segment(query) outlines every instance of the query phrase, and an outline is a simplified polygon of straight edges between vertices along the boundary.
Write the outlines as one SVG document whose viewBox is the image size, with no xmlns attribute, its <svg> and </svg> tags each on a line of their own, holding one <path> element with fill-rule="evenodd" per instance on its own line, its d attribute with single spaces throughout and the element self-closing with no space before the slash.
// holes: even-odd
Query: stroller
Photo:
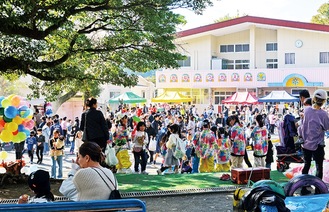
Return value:
<svg viewBox="0 0 329 212">
<path fill-rule="evenodd" d="M 283 132 L 282 133 L 284 138 L 282 143 L 281 141 L 280 143 L 281 144 L 276 146 L 277 156 L 277 169 L 279 172 L 283 172 L 287 169 L 289 169 L 290 162 L 291 163 L 304 163 L 303 154 L 301 144 L 302 144 L 302 140 L 300 139 L 296 139 L 298 138 L 297 129 L 295 125 L 295 117 L 289 114 L 287 114 L 284 119 L 282 128 Z"/>
</svg>

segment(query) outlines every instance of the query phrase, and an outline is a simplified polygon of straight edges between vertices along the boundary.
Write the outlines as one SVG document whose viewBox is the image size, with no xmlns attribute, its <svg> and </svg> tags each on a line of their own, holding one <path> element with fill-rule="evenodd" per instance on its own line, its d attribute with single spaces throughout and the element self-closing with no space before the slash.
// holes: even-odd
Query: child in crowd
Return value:
<svg viewBox="0 0 329 212">
<path fill-rule="evenodd" d="M 215 156 L 216 160 L 215 169 L 216 172 L 226 172 L 230 171 L 230 151 L 231 147 L 230 143 L 230 139 L 228 138 L 228 134 L 223 127 L 219 127 L 218 131 L 217 132 L 217 144 L 215 144 Z"/>
<path fill-rule="evenodd" d="M 42 135 L 42 130 L 43 129 L 39 128 L 37 130 L 37 137 L 36 135 L 37 142 L 37 146 L 36 151 L 37 157 L 38 159 L 37 164 L 41 164 L 43 159 L 43 155 L 45 139 L 44 135 Z"/>
<path fill-rule="evenodd" d="M 256 118 L 257 126 L 255 126 L 255 127 L 251 133 L 251 137 L 254 138 L 255 142 L 254 149 L 254 161 L 255 167 L 265 167 L 265 158 L 267 154 L 268 148 L 268 132 L 266 127 L 264 124 L 262 115 L 257 115 Z"/>
<path fill-rule="evenodd" d="M 79 149 L 83 142 L 82 139 L 82 131 L 78 131 L 76 134 L 75 141 L 74 145 L 75 145 L 74 149 L 74 153 L 77 154 Z"/>
<path fill-rule="evenodd" d="M 54 196 L 51 191 L 49 177 L 49 173 L 46 171 L 42 170 L 38 170 L 36 171 L 31 173 L 28 178 L 28 183 L 29 187 L 35 194 L 35 196 L 31 198 L 26 194 L 22 195 L 19 199 L 18 204 L 31 203 L 43 203 L 50 202 L 54 201 Z"/>
<path fill-rule="evenodd" d="M 52 160 L 52 164 L 51 177 L 52 178 L 56 179 L 56 162 L 59 166 L 57 178 L 60 179 L 62 178 L 63 174 L 62 168 L 63 164 L 64 146 L 64 139 L 66 139 L 62 136 L 60 136 L 59 130 L 55 129 L 53 133 L 53 137 L 54 138 L 50 139 L 50 149 L 51 147 L 50 155 Z"/>
<path fill-rule="evenodd" d="M 37 141 L 35 136 L 35 132 L 33 131 L 30 132 L 30 137 L 27 138 L 26 141 L 28 152 L 28 154 L 30 158 L 30 163 L 33 164 L 33 161 L 34 149 L 37 144 Z"/>
</svg>

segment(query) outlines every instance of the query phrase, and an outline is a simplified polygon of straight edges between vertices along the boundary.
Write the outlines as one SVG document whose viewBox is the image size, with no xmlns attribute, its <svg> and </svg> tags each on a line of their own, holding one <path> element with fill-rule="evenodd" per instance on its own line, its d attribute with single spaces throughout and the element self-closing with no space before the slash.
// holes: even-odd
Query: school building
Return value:
<svg viewBox="0 0 329 212">
<path fill-rule="evenodd" d="M 180 52 L 186 56 L 186 60 L 179 62 L 180 66 L 178 70 L 165 69 L 156 72 L 156 86 L 158 95 L 167 91 L 179 92 L 194 99 L 192 103 L 202 109 L 210 104 L 217 105 L 224 99 L 239 91 L 247 91 L 258 97 L 262 97 L 274 90 L 284 90 L 293 95 L 297 95 L 301 89 L 308 89 L 312 95 L 315 90 L 319 88 L 326 90 L 329 97 L 329 26 L 309 23 L 291 21 L 249 16 L 242 17 L 179 32 L 175 41 Z"/>
</svg>

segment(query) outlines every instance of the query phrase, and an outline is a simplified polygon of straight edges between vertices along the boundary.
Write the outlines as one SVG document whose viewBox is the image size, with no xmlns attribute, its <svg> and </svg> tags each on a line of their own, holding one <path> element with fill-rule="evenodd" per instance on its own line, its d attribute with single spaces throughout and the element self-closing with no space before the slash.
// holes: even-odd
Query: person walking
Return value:
<svg viewBox="0 0 329 212">
<path fill-rule="evenodd" d="M 42 129 L 40 128 L 37 129 L 37 134 L 36 138 L 37 142 L 36 154 L 38 159 L 37 164 L 41 164 L 43 159 L 43 154 L 45 141 L 45 137 L 42 134 Z"/>
<path fill-rule="evenodd" d="M 304 141 L 302 145 L 304 156 L 304 166 L 302 170 L 302 174 L 308 174 L 311 165 L 312 157 L 315 161 L 316 167 L 316 176 L 322 179 L 323 175 L 323 162 L 325 153 L 324 149 L 325 145 L 324 137 L 325 131 L 329 130 L 329 118 L 327 112 L 321 108 L 325 103 L 327 99 L 327 95 L 325 90 L 319 89 L 314 92 L 313 103 L 312 107 L 304 107 L 304 115 L 302 120 L 301 125 L 298 129 L 300 135 Z M 302 193 L 307 192 L 303 186 Z"/>
<path fill-rule="evenodd" d="M 107 125 L 103 114 L 101 111 L 97 110 L 97 100 L 94 98 L 90 98 L 86 100 L 86 105 L 89 109 L 84 112 L 81 116 L 80 130 L 86 133 L 86 141 L 90 142 L 94 142 L 96 143 L 102 148 L 103 152 L 105 152 L 105 148 L 107 144 L 107 140 L 109 139 L 109 133 Z"/>
<path fill-rule="evenodd" d="M 148 145 L 149 138 L 148 140 L 148 135 L 145 131 L 146 127 L 145 122 L 139 121 L 136 128 L 137 130 L 132 142 L 133 144 L 133 152 L 135 161 L 134 168 L 135 173 L 139 173 L 139 165 L 141 165 L 141 174 L 148 174 L 146 171 L 147 158 L 146 147 L 147 143 Z"/>
</svg>

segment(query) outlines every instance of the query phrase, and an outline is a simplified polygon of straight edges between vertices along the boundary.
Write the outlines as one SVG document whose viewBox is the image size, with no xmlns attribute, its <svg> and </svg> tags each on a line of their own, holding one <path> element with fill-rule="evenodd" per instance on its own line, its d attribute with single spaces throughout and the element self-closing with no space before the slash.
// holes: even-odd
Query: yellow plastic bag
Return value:
<svg viewBox="0 0 329 212">
<path fill-rule="evenodd" d="M 130 162 L 130 158 L 128 152 L 128 150 L 124 149 L 125 150 L 120 150 L 116 155 L 118 160 L 118 164 L 116 166 L 117 169 L 123 169 L 123 168 L 127 169 L 131 167 L 132 163 Z"/>
</svg>

